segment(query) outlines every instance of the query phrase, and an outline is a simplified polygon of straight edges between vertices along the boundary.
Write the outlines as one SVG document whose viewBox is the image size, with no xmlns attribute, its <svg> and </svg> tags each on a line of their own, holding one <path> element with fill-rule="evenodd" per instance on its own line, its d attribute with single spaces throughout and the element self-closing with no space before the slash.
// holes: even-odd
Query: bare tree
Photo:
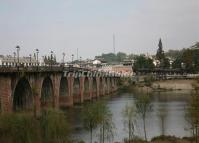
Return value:
<svg viewBox="0 0 199 143">
<path fill-rule="evenodd" d="M 133 104 L 130 105 L 128 104 L 127 103 L 122 112 L 124 123 L 125 128 L 127 125 L 128 131 L 128 139 L 129 143 L 133 140 L 134 136 L 135 127 L 136 119 L 135 120 L 136 115 L 136 111 L 134 106 L 133 105 Z"/>
<path fill-rule="evenodd" d="M 159 108 L 158 111 L 157 115 L 160 120 L 161 131 L 161 135 L 164 136 L 165 134 L 165 122 L 168 112 L 166 108 L 166 106 L 163 106 Z"/>
<path fill-rule="evenodd" d="M 152 105 L 150 100 L 149 95 L 140 95 L 136 101 L 136 105 L 137 113 L 141 116 L 143 121 L 144 135 L 146 141 L 147 141 L 146 128 L 146 116 L 148 112 L 152 111 Z"/>
</svg>

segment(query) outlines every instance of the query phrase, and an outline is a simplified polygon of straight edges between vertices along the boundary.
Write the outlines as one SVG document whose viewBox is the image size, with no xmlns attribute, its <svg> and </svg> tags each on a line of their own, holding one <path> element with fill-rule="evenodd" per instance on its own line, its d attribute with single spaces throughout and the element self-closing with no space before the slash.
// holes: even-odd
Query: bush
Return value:
<svg viewBox="0 0 199 143">
<path fill-rule="evenodd" d="M 49 109 L 51 110 L 43 110 L 40 119 L 41 134 L 43 138 L 43 143 L 64 143 L 68 141 L 69 139 L 69 128 L 66 120 L 65 117 L 64 113 L 60 111 Z"/>
<path fill-rule="evenodd" d="M 0 143 L 64 143 L 69 142 L 69 128 L 64 113 L 61 112 L 56 110 L 44 110 L 46 111 L 42 111 L 41 117 L 37 119 L 32 116 L 33 115 L 22 113 L 17 113 L 10 114 L 0 115 Z"/>
<path fill-rule="evenodd" d="M 36 143 L 34 142 L 40 143 L 41 141 L 39 126 L 38 121 L 30 115 L 24 114 L 7 114 L 5 115 L 1 115 L 0 118 L 0 142 L 5 143 L 3 142 L 10 143 Z"/>
</svg>

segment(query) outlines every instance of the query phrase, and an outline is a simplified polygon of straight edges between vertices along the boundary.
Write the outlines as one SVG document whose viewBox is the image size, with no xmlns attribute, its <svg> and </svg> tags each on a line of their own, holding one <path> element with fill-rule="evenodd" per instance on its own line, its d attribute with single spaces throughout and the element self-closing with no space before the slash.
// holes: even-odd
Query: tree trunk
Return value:
<svg viewBox="0 0 199 143">
<path fill-rule="evenodd" d="M 92 143 L 92 127 L 90 130 L 90 142 Z"/>
<path fill-rule="evenodd" d="M 128 129 L 129 127 L 129 143 L 131 142 L 131 130 L 130 119 L 129 121 L 128 127 L 129 125 Z"/>
<path fill-rule="evenodd" d="M 197 124 L 196 127 L 196 143 L 198 143 L 198 133 Z"/>
<path fill-rule="evenodd" d="M 100 127 L 100 143 L 102 143 L 102 127 Z"/>
<path fill-rule="evenodd" d="M 145 124 L 145 118 L 144 116 L 143 123 L 144 125 L 144 129 L 145 141 L 147 141 L 146 128 L 146 124 L 145 126 L 146 122 Z"/>
<path fill-rule="evenodd" d="M 104 134 L 104 125 L 103 123 L 102 135 L 103 133 L 102 139 L 103 143 L 104 143 L 104 137 L 105 139 Z"/>
</svg>

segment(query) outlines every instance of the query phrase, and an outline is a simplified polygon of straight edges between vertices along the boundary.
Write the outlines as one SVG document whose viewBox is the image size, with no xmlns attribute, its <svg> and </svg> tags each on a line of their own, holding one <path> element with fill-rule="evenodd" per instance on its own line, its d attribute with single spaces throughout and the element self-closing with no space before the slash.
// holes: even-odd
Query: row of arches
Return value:
<svg viewBox="0 0 199 143">
<path fill-rule="evenodd" d="M 28 80 L 24 77 L 25 78 L 21 78 L 17 83 L 14 90 L 12 98 L 13 100 L 13 110 L 16 111 L 24 111 L 33 110 L 34 108 L 34 97 L 32 88 Z M 53 83 L 50 77 L 46 77 L 42 82 L 41 91 L 40 95 L 41 95 L 40 99 L 41 107 L 51 107 L 53 106 L 54 98 L 54 92 Z M 84 94 L 87 95 L 89 94 L 90 90 L 91 87 L 92 89 L 92 94 L 96 96 L 97 96 L 97 82 L 96 78 L 93 78 L 91 85 L 89 79 L 86 77 L 84 80 Z M 69 94 L 69 85 L 68 80 L 66 77 L 62 77 L 60 81 L 59 92 L 59 96 L 68 96 Z M 102 95 L 103 95 L 104 90 L 101 89 L 105 89 L 105 93 L 107 90 L 107 86 L 110 84 L 108 79 L 102 80 L 104 79 L 100 78 L 99 90 L 99 94 Z M 79 78 L 75 78 L 74 80 L 73 87 L 73 95 L 79 95 L 80 93 L 80 80 Z"/>
</svg>

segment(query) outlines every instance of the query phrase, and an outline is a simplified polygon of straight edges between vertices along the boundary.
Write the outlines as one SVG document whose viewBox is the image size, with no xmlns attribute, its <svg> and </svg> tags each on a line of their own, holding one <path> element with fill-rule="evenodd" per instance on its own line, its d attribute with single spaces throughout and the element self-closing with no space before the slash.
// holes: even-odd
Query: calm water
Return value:
<svg viewBox="0 0 199 143">
<path fill-rule="evenodd" d="M 185 109 L 190 96 L 190 91 L 171 91 L 169 92 L 153 93 L 151 97 L 153 106 L 153 111 L 150 112 L 147 116 L 146 122 L 147 138 L 150 139 L 155 136 L 157 136 L 161 134 L 161 121 L 158 115 L 158 111 L 160 108 L 164 108 L 167 112 L 165 119 L 165 134 L 168 135 L 174 135 L 179 137 L 188 136 L 190 135 L 190 131 L 187 130 L 189 127 L 185 119 Z M 128 136 L 128 133 L 125 131 L 124 126 L 123 119 L 121 113 L 126 104 L 134 102 L 139 95 L 135 93 L 118 93 L 114 95 L 113 95 L 108 99 L 103 99 L 101 100 L 106 100 L 109 107 L 113 115 L 113 120 L 116 126 L 116 133 L 114 139 L 114 141 L 122 141 L 122 139 Z M 83 140 L 88 143 L 89 142 L 90 134 L 82 128 L 82 122 L 80 118 L 81 112 L 82 107 L 80 105 L 79 107 L 75 107 L 69 111 L 68 112 L 69 116 L 71 117 L 71 121 L 73 125 L 74 125 L 76 129 L 73 134 L 74 138 L 78 140 Z M 136 120 L 136 129 L 135 134 L 140 137 L 144 138 L 143 129 L 143 124 L 141 118 L 138 116 Z M 94 135 L 94 140 L 92 141 L 98 141 L 97 130 Z"/>
</svg>

